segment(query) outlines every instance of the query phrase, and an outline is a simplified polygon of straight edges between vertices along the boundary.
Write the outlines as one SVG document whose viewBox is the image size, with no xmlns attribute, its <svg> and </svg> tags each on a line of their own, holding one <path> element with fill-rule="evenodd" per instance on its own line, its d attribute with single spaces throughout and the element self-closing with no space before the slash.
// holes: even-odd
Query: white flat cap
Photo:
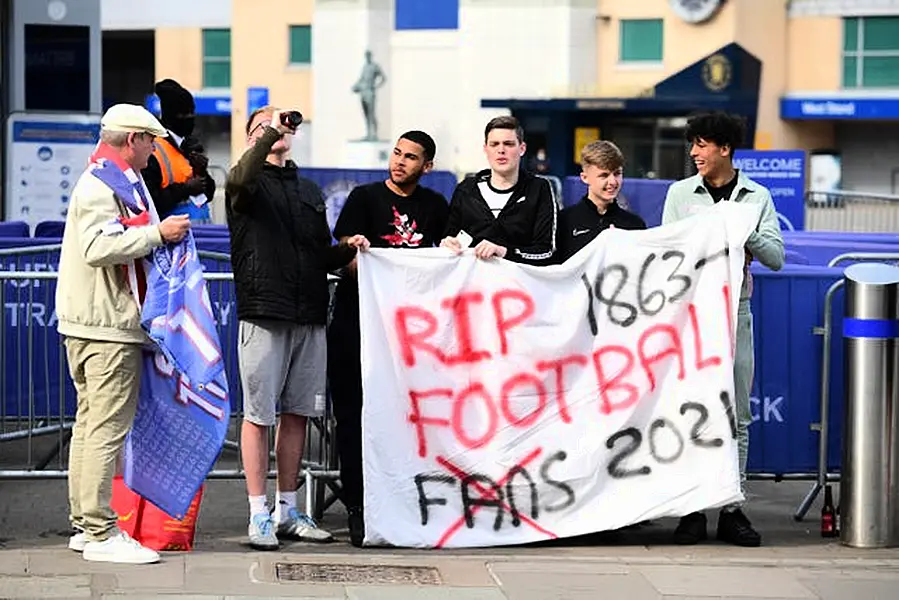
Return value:
<svg viewBox="0 0 899 600">
<path fill-rule="evenodd" d="M 154 115 L 141 106 L 123 103 L 111 106 L 101 118 L 101 129 L 109 131 L 132 132 L 138 132 L 149 133 L 155 136 L 164 137 L 168 135 L 167 131 L 154 116 Z"/>
</svg>

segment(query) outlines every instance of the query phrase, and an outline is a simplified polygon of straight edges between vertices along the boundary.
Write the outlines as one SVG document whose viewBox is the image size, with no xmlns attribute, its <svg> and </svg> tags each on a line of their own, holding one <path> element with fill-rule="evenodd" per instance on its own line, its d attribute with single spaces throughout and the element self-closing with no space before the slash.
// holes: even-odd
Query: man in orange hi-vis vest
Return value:
<svg viewBox="0 0 899 600">
<path fill-rule="evenodd" d="M 190 92 L 172 79 L 165 79 L 155 84 L 155 93 L 160 98 L 161 114 L 160 120 L 169 134 L 164 138 L 156 138 L 156 148 L 142 174 L 161 218 L 174 214 L 187 214 L 194 223 L 211 223 L 209 204 L 215 195 L 216 184 L 207 171 L 208 159 L 202 146 L 197 139 L 192 137 L 195 118 L 195 102 Z"/>
</svg>

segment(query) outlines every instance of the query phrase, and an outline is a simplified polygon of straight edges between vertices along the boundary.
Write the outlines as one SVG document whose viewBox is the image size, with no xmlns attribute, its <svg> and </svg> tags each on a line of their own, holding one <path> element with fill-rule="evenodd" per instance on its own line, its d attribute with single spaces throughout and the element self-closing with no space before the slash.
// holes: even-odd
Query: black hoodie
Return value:
<svg viewBox="0 0 899 600">
<path fill-rule="evenodd" d="M 495 217 L 480 191 L 477 184 L 490 179 L 491 171 L 487 169 L 466 178 L 457 185 L 450 203 L 448 222 L 445 235 L 455 237 L 462 229 L 472 237 L 474 246 L 484 239 L 507 248 L 506 259 L 516 262 L 536 264 L 545 264 L 551 259 L 554 252 L 557 221 L 557 206 L 549 181 L 522 170 L 507 203 Z"/>
</svg>

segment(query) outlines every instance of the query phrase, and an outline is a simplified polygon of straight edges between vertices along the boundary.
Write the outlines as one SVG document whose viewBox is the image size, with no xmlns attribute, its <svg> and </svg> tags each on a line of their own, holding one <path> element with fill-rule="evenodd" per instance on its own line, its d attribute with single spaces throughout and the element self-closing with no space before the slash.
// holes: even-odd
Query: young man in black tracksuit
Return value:
<svg viewBox="0 0 899 600">
<path fill-rule="evenodd" d="M 536 264 L 546 264 L 552 259 L 555 249 L 557 206 L 548 181 L 520 169 L 520 162 L 526 150 L 523 128 L 513 116 L 501 116 L 490 121 L 485 128 L 485 152 L 491 167 L 465 179 L 456 188 L 450 203 L 449 216 L 442 245 L 458 253 L 471 244 L 478 257 L 486 259 L 495 256 L 517 262 Z"/>
<path fill-rule="evenodd" d="M 621 207 L 617 202 L 623 179 L 624 155 L 614 143 L 602 140 L 593 142 L 584 147 L 582 151 L 580 179 L 588 186 L 587 193 L 575 204 L 567 207 L 559 213 L 556 243 L 557 247 L 552 264 L 562 264 L 586 246 L 605 230 L 612 228 L 631 230 L 640 230 L 648 228 L 640 216 Z M 601 533 L 600 539 L 607 543 L 616 543 L 623 532 L 638 525 Z"/>
<path fill-rule="evenodd" d="M 560 212 L 557 239 L 557 249 L 553 262 L 557 264 L 561 264 L 586 246 L 602 232 L 610 228 L 635 230 L 648 228 L 641 217 L 622 208 L 617 201 L 623 178 L 624 157 L 619 148 L 610 141 L 595 141 L 584 148 L 582 152 L 582 165 L 581 180 L 588 185 L 588 191 L 578 203 L 565 208 Z"/>
</svg>

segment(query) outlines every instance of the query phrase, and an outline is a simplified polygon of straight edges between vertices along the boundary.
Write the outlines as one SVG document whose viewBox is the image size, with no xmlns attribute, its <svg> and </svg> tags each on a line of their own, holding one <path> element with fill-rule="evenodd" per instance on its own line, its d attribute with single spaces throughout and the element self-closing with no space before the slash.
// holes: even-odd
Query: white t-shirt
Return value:
<svg viewBox="0 0 899 600">
<path fill-rule="evenodd" d="M 495 218 L 506 204 L 511 196 L 513 188 L 503 191 L 499 191 L 491 187 L 488 180 L 477 183 L 481 194 L 491 210 Z"/>
</svg>

